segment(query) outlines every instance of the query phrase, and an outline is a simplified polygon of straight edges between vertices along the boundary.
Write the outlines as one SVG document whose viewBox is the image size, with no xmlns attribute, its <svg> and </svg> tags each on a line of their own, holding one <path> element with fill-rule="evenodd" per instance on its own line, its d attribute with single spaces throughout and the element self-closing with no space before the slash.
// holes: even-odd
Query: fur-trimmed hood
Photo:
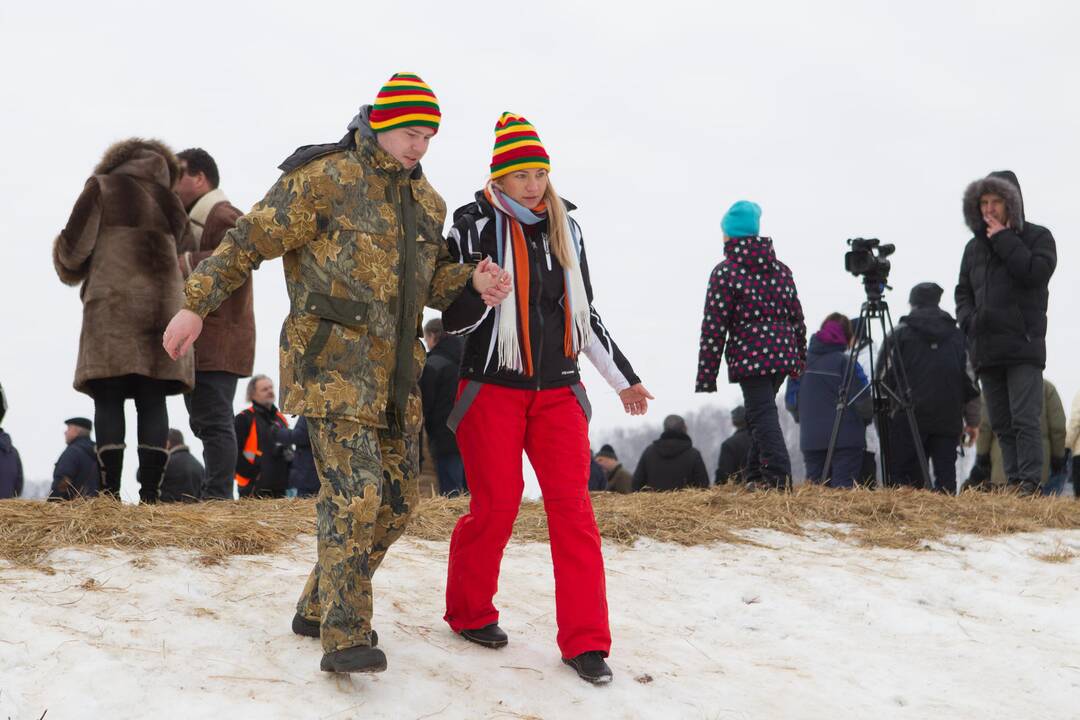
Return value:
<svg viewBox="0 0 1080 720">
<path fill-rule="evenodd" d="M 98 175 L 117 173 L 130 175 L 154 181 L 168 188 L 172 187 L 180 177 L 180 168 L 178 160 L 170 148 L 164 143 L 155 139 L 130 138 L 115 143 L 107 149 L 101 160 L 94 169 L 93 174 Z"/>
<path fill-rule="evenodd" d="M 980 210 L 980 198 L 985 194 L 990 193 L 998 195 L 1004 199 L 1008 210 L 1011 228 L 1022 233 L 1025 220 L 1022 194 L 1017 177 L 1011 170 L 993 172 L 984 178 L 973 182 L 966 189 L 963 199 L 963 210 L 965 222 L 971 231 L 978 237 L 986 237 L 986 226 Z"/>
</svg>

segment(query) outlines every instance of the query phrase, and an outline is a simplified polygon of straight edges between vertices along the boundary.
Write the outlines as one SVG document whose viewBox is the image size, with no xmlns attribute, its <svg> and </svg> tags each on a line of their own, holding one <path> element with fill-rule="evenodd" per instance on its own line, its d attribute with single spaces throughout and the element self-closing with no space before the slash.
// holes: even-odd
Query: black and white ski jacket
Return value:
<svg viewBox="0 0 1080 720">
<path fill-rule="evenodd" d="M 547 220 L 531 226 L 523 225 L 528 248 L 530 265 L 529 320 L 534 373 L 532 377 L 499 367 L 498 349 L 493 341 L 496 315 L 493 308 L 487 307 L 471 284 L 443 314 L 444 330 L 467 337 L 461 368 L 461 379 L 492 383 L 514 388 L 540 390 L 571 386 L 580 383 L 578 362 L 564 354 L 565 313 L 563 308 L 565 285 L 563 268 L 551 253 L 547 243 Z M 477 263 L 486 257 L 497 258 L 495 212 L 480 191 L 476 195 L 476 201 L 456 210 L 447 240 L 452 257 L 461 263 Z M 611 387 L 618 392 L 640 382 L 631 365 L 619 349 L 592 304 L 593 293 L 583 240 L 579 262 L 590 305 L 592 342 L 583 352 L 592 362 Z M 571 216 L 570 220 L 580 238 L 580 228 Z M 568 211 L 574 210 L 575 206 L 564 200 Z"/>
</svg>

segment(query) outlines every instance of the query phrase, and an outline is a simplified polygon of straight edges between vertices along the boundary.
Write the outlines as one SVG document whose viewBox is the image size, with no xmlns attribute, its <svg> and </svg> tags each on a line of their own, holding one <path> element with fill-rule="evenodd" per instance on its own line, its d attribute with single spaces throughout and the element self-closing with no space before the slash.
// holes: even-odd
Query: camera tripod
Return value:
<svg viewBox="0 0 1080 720">
<path fill-rule="evenodd" d="M 894 326 L 887 302 L 883 300 L 883 291 L 887 287 L 882 279 L 865 277 L 864 282 L 867 298 L 861 309 L 858 329 L 848 356 L 848 361 L 837 401 L 836 412 L 822 474 L 823 479 L 829 478 L 844 411 L 852 403 L 864 392 L 870 392 L 873 410 L 873 420 L 879 433 L 881 456 L 882 482 L 885 487 L 892 487 L 892 454 L 890 428 L 894 408 L 904 413 L 911 432 L 922 478 L 923 488 L 930 489 L 928 465 L 912 404 L 910 386 L 897 342 L 883 341 L 885 350 L 879 367 L 875 367 L 876 359 L 872 327 L 875 320 L 879 324 L 883 339 L 893 338 Z M 869 348 L 870 374 L 867 385 L 852 397 L 852 388 L 860 351 L 864 346 Z M 895 387 L 888 385 L 889 378 L 895 380 Z"/>
</svg>

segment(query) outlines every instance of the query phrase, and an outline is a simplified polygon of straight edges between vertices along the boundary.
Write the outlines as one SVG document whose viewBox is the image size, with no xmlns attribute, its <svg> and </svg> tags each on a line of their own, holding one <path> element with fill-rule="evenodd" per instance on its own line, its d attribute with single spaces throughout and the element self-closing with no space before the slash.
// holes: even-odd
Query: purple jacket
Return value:
<svg viewBox="0 0 1080 720">
<path fill-rule="evenodd" d="M 803 313 L 790 268 L 776 259 L 771 239 L 760 237 L 730 238 L 724 246 L 725 260 L 713 269 L 706 298 L 701 334 L 696 392 L 715 392 L 717 376 L 726 345 L 730 383 L 755 377 L 777 375 L 799 377 L 806 364 L 806 330 Z"/>
</svg>

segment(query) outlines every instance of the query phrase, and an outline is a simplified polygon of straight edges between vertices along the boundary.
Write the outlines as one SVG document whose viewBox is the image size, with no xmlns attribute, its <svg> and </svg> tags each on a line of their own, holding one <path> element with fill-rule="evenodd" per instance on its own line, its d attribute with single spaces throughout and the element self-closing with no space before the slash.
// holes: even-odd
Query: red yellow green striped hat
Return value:
<svg viewBox="0 0 1080 720">
<path fill-rule="evenodd" d="M 441 119 L 441 115 L 437 99 L 430 87 L 416 74 L 400 72 L 394 74 L 379 91 L 369 118 L 370 126 L 376 133 L 408 126 L 421 126 L 430 128 L 437 132 Z"/>
<path fill-rule="evenodd" d="M 495 127 L 495 141 L 490 169 L 492 178 L 497 178 L 518 170 L 536 168 L 550 170 L 550 159 L 541 142 L 534 126 L 523 117 L 509 112 L 503 112 Z"/>
</svg>

